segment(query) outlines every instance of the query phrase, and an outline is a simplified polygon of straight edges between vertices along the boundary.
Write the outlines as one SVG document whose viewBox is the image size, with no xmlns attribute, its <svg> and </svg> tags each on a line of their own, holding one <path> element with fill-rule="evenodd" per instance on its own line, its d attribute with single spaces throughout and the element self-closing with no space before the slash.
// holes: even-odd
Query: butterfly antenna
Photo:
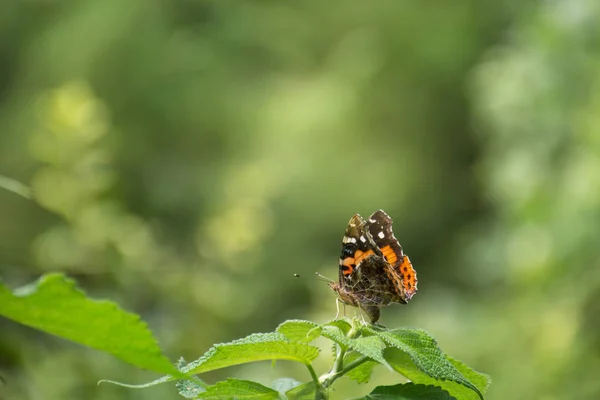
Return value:
<svg viewBox="0 0 600 400">
<path fill-rule="evenodd" d="M 327 282 L 328 283 L 335 283 L 335 281 L 322 275 L 318 273 L 315 273 L 316 277 L 316 279 Z M 301 278 L 301 276 L 295 272 L 294 277 L 299 278 Z"/>
<path fill-rule="evenodd" d="M 324 276 L 317 272 L 315 272 L 316 277 L 317 277 L 326 282 L 331 283 L 335 283 L 335 281 L 329 278 Z"/>
</svg>

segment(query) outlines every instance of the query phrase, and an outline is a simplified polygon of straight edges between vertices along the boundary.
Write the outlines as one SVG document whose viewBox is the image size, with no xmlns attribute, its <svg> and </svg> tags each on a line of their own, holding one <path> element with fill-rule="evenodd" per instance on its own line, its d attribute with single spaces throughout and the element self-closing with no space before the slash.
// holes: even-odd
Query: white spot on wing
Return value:
<svg viewBox="0 0 600 400">
<path fill-rule="evenodd" d="M 352 237 L 344 237 L 343 242 L 344 243 L 356 243 L 356 239 Z"/>
<path fill-rule="evenodd" d="M 361 242 L 366 243 L 367 240 L 366 239 L 364 236 L 360 236 L 360 238 Z"/>
<path fill-rule="evenodd" d="M 375 223 L 377 221 L 373 219 L 369 219 L 370 224 L 371 223 Z"/>
<path fill-rule="evenodd" d="M 378 237 L 381 239 L 383 239 L 385 236 L 384 232 L 382 231 L 378 233 Z"/>
</svg>

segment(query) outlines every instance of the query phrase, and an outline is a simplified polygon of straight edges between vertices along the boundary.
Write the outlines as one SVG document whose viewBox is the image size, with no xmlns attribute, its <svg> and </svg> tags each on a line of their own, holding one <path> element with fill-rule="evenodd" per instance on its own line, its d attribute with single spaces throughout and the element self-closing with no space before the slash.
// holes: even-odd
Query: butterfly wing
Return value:
<svg viewBox="0 0 600 400">
<path fill-rule="evenodd" d="M 341 288 L 356 283 L 357 279 L 356 268 L 365 259 L 373 255 L 381 255 L 380 251 L 368 233 L 366 221 L 359 214 L 355 214 L 350 220 L 346 229 L 342 244 L 342 249 L 339 264 L 339 283 Z"/>
<path fill-rule="evenodd" d="M 404 253 L 392 230 L 392 219 L 382 210 L 378 210 L 366 221 L 358 214 L 354 215 L 348 223 L 343 240 L 339 264 L 339 284 L 333 284 L 332 288 L 338 293 L 342 302 L 362 308 L 369 316 L 374 324 L 379 318 L 379 307 L 388 305 L 393 302 L 406 304 L 417 290 L 417 282 L 416 273 L 408 257 Z"/>
<path fill-rule="evenodd" d="M 350 219 L 343 239 L 339 273 L 340 281 L 340 286 L 346 294 L 354 299 L 354 303 L 364 306 L 386 305 L 393 301 L 398 301 L 393 281 L 386 275 L 386 269 L 389 269 L 383 254 L 371 235 L 369 231 L 369 224 L 357 213 Z"/>
<path fill-rule="evenodd" d="M 351 292 L 357 304 L 364 308 L 370 306 L 385 306 L 393 302 L 399 302 L 404 303 L 403 299 L 398 296 L 394 280 L 390 279 L 387 273 L 389 266 L 382 255 L 373 254 L 362 260 L 357 266 L 354 272 L 352 281 L 346 282 L 346 290 Z"/>
<path fill-rule="evenodd" d="M 366 224 L 369 235 L 378 248 L 389 265 L 386 268 L 386 274 L 389 279 L 393 281 L 396 291 L 400 298 L 402 303 L 406 303 L 417 291 L 417 282 L 416 272 L 407 256 L 403 252 L 401 245 L 394 235 L 392 228 L 393 221 L 389 215 L 382 210 L 378 210 L 371 215 Z"/>
</svg>

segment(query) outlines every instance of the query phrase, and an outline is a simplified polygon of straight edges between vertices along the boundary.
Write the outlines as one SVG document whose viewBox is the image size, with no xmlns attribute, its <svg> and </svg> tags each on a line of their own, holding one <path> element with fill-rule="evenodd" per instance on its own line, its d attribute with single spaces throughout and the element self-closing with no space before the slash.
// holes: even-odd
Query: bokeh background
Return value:
<svg viewBox="0 0 600 400">
<path fill-rule="evenodd" d="M 418 326 L 430 332 L 448 354 L 493 377 L 488 399 L 595 399 L 600 397 L 600 257 L 600 3 L 595 0 L 411 2 L 407 1 L 145 0 L 19 0 L 0 3 L 0 174 L 32 185 L 36 202 L 0 189 L 0 277 L 14 288 L 50 271 L 68 272 L 91 297 L 111 299 L 144 317 L 170 358 L 196 359 L 214 343 L 228 341 L 255 332 L 270 331 L 287 318 L 326 321 L 335 315 L 334 295 L 321 281 L 293 279 L 294 272 L 309 276 L 316 271 L 335 278 L 342 235 L 349 217 L 383 208 L 395 219 L 395 231 L 418 272 L 420 290 L 409 305 L 385 308 L 381 321 L 388 326 Z M 0 397 L 4 399 L 179 399 L 172 385 L 137 391 L 95 383 L 104 377 L 138 384 L 157 377 L 103 354 L 0 319 Z M 268 361 L 204 375 L 209 383 L 231 376 L 265 382 L 289 375 L 303 382 L 310 378 L 304 368 L 281 361 L 273 369 Z M 367 394 L 374 385 L 395 383 L 399 377 L 382 368 L 369 386 L 338 380 L 334 399 Z M 330 360 L 326 346 L 316 368 L 325 373 Z"/>
</svg>

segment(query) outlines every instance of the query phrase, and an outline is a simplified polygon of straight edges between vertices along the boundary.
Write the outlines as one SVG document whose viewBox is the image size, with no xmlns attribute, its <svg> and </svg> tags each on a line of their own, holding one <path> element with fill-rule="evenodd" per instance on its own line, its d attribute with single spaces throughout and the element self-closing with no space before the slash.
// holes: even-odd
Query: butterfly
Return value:
<svg viewBox="0 0 600 400">
<path fill-rule="evenodd" d="M 339 264 L 339 281 L 329 283 L 330 288 L 337 293 L 339 301 L 345 304 L 360 308 L 368 315 L 373 324 L 379 320 L 381 307 L 394 303 L 406 304 L 417 291 L 417 281 L 416 272 L 407 255 L 405 255 L 399 242 L 395 237 L 392 230 L 392 219 L 382 210 L 377 210 L 366 221 L 358 214 L 354 215 L 349 222 L 342 241 L 342 248 Z"/>
</svg>

